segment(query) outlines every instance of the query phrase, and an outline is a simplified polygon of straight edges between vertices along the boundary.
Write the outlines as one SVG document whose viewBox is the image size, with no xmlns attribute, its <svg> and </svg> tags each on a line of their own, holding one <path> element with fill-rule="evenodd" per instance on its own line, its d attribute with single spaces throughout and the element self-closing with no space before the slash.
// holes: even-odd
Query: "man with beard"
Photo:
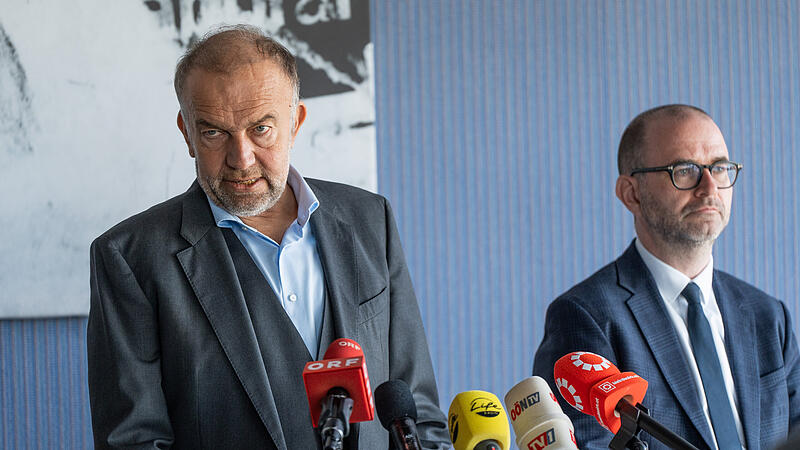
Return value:
<svg viewBox="0 0 800 450">
<path fill-rule="evenodd" d="M 411 387 L 418 411 L 417 425 L 422 444 L 429 448 L 448 447 L 445 418 L 441 411 L 423 326 L 391 211 L 385 198 L 350 186 L 303 178 L 290 163 L 290 150 L 307 111 L 300 100 L 295 58 L 285 48 L 253 27 L 239 26 L 219 29 L 191 46 L 176 67 L 175 87 L 181 108 L 176 121 L 196 166 L 197 180 L 188 191 L 118 224 L 93 242 L 91 250 L 91 307 L 88 328 L 89 383 L 95 448 L 215 448 L 320 449 L 319 435 L 312 427 L 301 374 L 306 362 L 321 359 L 331 341 L 341 337 L 352 338 L 362 346 L 373 387 L 391 379 L 402 379 Z M 353 425 L 345 442 L 346 449 L 388 449 L 388 434 L 376 420 Z"/>
<path fill-rule="evenodd" d="M 649 382 L 643 402 L 655 420 L 701 449 L 768 449 L 779 443 L 800 417 L 800 363 L 792 324 L 784 304 L 752 286 L 713 267 L 712 245 L 728 222 L 734 185 L 742 165 L 730 161 L 726 144 L 718 127 L 704 111 L 688 105 L 666 105 L 641 113 L 627 127 L 619 144 L 616 195 L 633 215 L 637 237 L 621 257 L 557 298 L 548 308 L 544 338 L 535 356 L 533 372 L 553 382 L 554 361 L 573 351 L 588 351 L 605 357 L 622 371 L 632 371 Z M 579 449 L 607 448 L 613 436 L 591 417 L 572 408 L 564 408 L 573 421 Z M 645 433 L 641 434 L 652 450 L 668 448 Z"/>
</svg>

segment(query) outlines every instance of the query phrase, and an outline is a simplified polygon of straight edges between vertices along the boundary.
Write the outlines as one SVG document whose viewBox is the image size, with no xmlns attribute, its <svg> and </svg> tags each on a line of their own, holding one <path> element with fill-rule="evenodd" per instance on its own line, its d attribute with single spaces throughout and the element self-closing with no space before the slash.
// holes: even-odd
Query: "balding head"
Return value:
<svg viewBox="0 0 800 450">
<path fill-rule="evenodd" d="M 648 126 L 655 121 L 664 118 L 670 118 L 677 121 L 682 119 L 699 115 L 712 120 L 706 112 L 699 108 L 690 105 L 680 104 L 672 104 L 656 107 L 648 110 L 635 117 L 626 128 L 621 138 L 618 150 L 618 169 L 620 175 L 629 175 L 632 170 L 642 167 L 644 151 L 646 147 L 646 138 Z"/>
<path fill-rule="evenodd" d="M 282 45 L 256 27 L 247 25 L 235 25 L 222 27 L 211 31 L 190 46 L 178 62 L 175 73 L 174 87 L 183 111 L 186 107 L 188 98 L 185 91 L 187 78 L 193 70 L 200 69 L 213 73 L 230 74 L 244 66 L 270 59 L 279 65 L 291 83 L 293 91 L 293 106 L 299 102 L 299 82 L 295 57 Z"/>
</svg>

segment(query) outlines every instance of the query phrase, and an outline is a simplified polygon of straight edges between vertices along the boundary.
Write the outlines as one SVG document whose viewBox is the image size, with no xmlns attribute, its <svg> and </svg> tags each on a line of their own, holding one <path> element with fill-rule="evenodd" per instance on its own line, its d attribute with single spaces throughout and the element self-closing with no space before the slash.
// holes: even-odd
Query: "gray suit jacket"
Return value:
<svg viewBox="0 0 800 450">
<path fill-rule="evenodd" d="M 544 338 L 535 356 L 533 374 L 543 377 L 554 387 L 553 366 L 557 359 L 573 351 L 590 351 L 606 357 L 622 371 L 633 371 L 648 381 L 648 389 L 642 404 L 649 408 L 653 418 L 700 449 L 714 448 L 711 432 L 704 415 L 699 393 L 692 378 L 690 367 L 652 276 L 632 243 L 621 257 L 557 298 L 548 308 Z M 789 428 L 800 421 L 800 356 L 788 311 L 782 303 L 750 285 L 715 269 L 712 284 L 724 323 L 726 348 L 735 384 L 737 404 L 748 450 L 770 449 L 786 437 Z M 606 449 L 613 436 L 592 417 L 561 403 L 575 425 L 575 434 L 580 449 Z M 642 436 L 652 450 L 668 448 L 643 431 Z"/>
<path fill-rule="evenodd" d="M 269 448 L 287 450 L 288 433 L 312 433 L 307 401 L 302 397 L 291 411 L 277 411 L 275 394 L 302 385 L 300 372 L 293 379 L 269 377 L 269 349 L 260 348 L 240 280 L 222 230 L 216 226 L 203 191 L 195 181 L 187 192 L 126 220 L 97 238 L 91 246 L 91 306 L 88 328 L 89 389 L 96 448 Z M 418 429 L 427 446 L 448 447 L 445 418 L 438 406 L 438 395 L 420 315 L 390 207 L 383 197 L 341 184 L 308 180 L 321 205 L 310 219 L 318 244 L 328 294 L 321 354 L 335 337 L 353 338 L 363 346 L 372 388 L 389 379 L 403 379 L 411 387 L 419 411 Z M 348 447 L 369 450 L 388 448 L 388 435 L 376 419 L 353 427 Z"/>
</svg>

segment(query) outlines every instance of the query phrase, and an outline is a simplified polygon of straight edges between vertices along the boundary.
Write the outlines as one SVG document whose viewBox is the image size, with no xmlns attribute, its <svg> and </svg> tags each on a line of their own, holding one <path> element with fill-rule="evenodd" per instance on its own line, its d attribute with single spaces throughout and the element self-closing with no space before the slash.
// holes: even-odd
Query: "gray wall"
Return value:
<svg viewBox="0 0 800 450">
<path fill-rule="evenodd" d="M 735 191 L 733 217 L 716 250 L 716 264 L 786 301 L 795 319 L 798 315 L 800 241 L 796 236 L 800 188 L 791 176 L 799 166 L 795 149 L 800 142 L 799 6 L 797 1 L 488 1 L 373 1 L 371 5 L 376 77 L 379 189 L 394 205 L 426 325 L 445 411 L 456 392 L 483 388 L 502 396 L 513 384 L 530 374 L 533 354 L 541 338 L 545 307 L 555 296 L 617 256 L 634 236 L 630 217 L 613 196 L 615 147 L 623 127 L 639 111 L 666 102 L 688 102 L 708 110 L 721 126 L 734 159 L 746 165 Z M 85 379 L 85 319 L 0 321 L 0 448 L 86 448 L 89 431 Z"/>
</svg>

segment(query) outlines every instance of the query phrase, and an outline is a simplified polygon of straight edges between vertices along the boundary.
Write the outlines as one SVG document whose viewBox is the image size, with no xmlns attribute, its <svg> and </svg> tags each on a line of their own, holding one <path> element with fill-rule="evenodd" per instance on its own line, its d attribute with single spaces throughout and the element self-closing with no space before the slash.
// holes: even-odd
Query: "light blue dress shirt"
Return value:
<svg viewBox="0 0 800 450">
<path fill-rule="evenodd" d="M 316 358 L 318 349 L 323 317 L 326 291 L 323 272 L 314 236 L 309 221 L 311 214 L 319 207 L 319 201 L 304 179 L 294 167 L 290 166 L 287 182 L 293 191 L 298 204 L 297 218 L 285 232 L 280 244 L 253 228 L 243 223 L 239 217 L 231 214 L 208 199 L 217 227 L 232 229 L 272 288 L 304 342 L 312 358 Z"/>
</svg>

